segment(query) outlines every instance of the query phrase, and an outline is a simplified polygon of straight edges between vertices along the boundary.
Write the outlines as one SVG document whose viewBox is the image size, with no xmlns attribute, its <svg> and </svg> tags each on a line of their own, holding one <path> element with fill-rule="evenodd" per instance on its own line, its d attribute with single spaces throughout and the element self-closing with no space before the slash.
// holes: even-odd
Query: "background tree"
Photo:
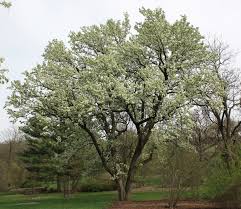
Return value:
<svg viewBox="0 0 241 209">
<path fill-rule="evenodd" d="M 196 108 L 192 113 L 193 128 L 192 132 L 192 136 L 190 139 L 190 143 L 194 148 L 197 153 L 198 153 L 200 162 L 201 161 L 208 161 L 210 160 L 217 155 L 219 151 L 218 146 L 219 142 L 220 142 L 218 138 L 217 127 L 211 120 L 210 122 L 209 113 L 210 115 L 209 110 L 205 107 L 201 107 L 203 108 Z"/>
<path fill-rule="evenodd" d="M 16 128 L 12 128 L 7 130 L 2 133 L 1 132 L 0 155 L 1 167 L 0 178 L 2 179 L 2 183 L 0 186 L 0 190 L 6 191 L 12 189 L 19 187 L 24 181 L 26 175 L 26 171 L 21 163 L 18 158 L 18 153 L 22 152 L 24 150 L 25 146 L 21 132 Z"/>
<path fill-rule="evenodd" d="M 215 98 L 222 101 L 221 106 L 213 106 L 212 101 L 211 101 L 213 97 L 210 92 L 202 101 L 198 103 L 202 108 L 203 112 L 216 131 L 216 141 L 219 141 L 218 146 L 219 151 L 222 153 L 223 159 L 227 167 L 231 172 L 233 165 L 239 161 L 239 155 L 237 152 L 240 142 L 240 135 L 239 135 L 241 126 L 240 111 L 240 97 L 241 99 L 240 90 L 240 84 L 239 69 L 234 68 L 232 65 L 234 57 L 234 53 L 230 51 L 229 47 L 219 40 L 215 38 L 215 40 L 209 43 L 211 50 L 216 54 L 216 58 L 212 59 L 211 64 L 213 70 L 213 74 L 217 74 L 216 75 L 219 81 L 222 85 L 223 94 Z"/>
<path fill-rule="evenodd" d="M 203 176 L 202 173 L 203 173 L 202 169 L 207 163 L 199 160 L 199 154 L 195 151 L 195 147 L 190 143 L 194 129 L 195 125 L 192 120 L 192 111 L 185 109 L 188 107 L 177 113 L 173 119 L 159 129 L 159 137 L 156 138 L 156 143 L 158 152 L 157 153 L 159 165 L 157 165 L 160 175 L 163 180 L 163 186 L 168 189 L 168 208 L 176 208 L 178 202 L 181 198 L 183 193 L 187 188 L 191 188 L 193 193 L 195 191 L 194 187 L 198 187 Z"/>
<path fill-rule="evenodd" d="M 72 127 L 71 129 L 68 125 L 63 122 L 57 126 L 55 121 L 45 121 L 42 117 L 36 116 L 28 120 L 27 124 L 21 128 L 25 135 L 27 147 L 21 155 L 21 158 L 30 174 L 29 179 L 33 188 L 39 184 L 46 182 L 46 183 L 55 181 L 57 184 L 57 191 L 63 191 L 67 198 L 73 190 L 75 190 L 82 175 L 88 171 L 91 172 L 91 170 L 94 166 L 95 154 L 93 147 L 86 138 L 89 137 L 84 133 L 82 133 Z"/>
</svg>

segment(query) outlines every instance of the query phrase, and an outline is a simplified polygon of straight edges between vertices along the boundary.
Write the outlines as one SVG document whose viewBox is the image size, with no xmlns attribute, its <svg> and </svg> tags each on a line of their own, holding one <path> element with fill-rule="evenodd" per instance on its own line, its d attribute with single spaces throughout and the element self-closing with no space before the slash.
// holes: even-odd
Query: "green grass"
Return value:
<svg viewBox="0 0 241 209">
<path fill-rule="evenodd" d="M 69 199 L 65 200 L 63 197 L 63 194 L 43 194 L 36 196 L 14 195 L 0 195 L 0 209 L 99 209 L 108 208 L 115 199 L 116 198 L 116 194 L 112 192 L 103 192 L 99 193 L 82 193 L 74 195 Z"/>
<path fill-rule="evenodd" d="M 163 182 L 162 177 L 158 176 L 154 176 L 150 177 L 147 177 L 143 179 L 143 177 L 140 177 L 142 180 L 145 186 L 158 186 L 162 185 Z"/>
<path fill-rule="evenodd" d="M 74 195 L 69 199 L 64 199 L 62 194 L 42 194 L 33 196 L 29 195 L 9 194 L 4 193 L 0 194 L 0 209 L 103 209 L 107 208 L 111 205 L 113 201 L 116 201 L 117 196 L 117 192 L 95 192 L 97 193 L 91 192 L 93 193 L 79 193 Z M 130 199 L 135 201 L 154 200 L 166 199 L 168 194 L 167 192 L 163 191 L 158 191 L 154 192 L 137 192 L 130 195 Z M 188 194 L 184 195 L 188 197 Z"/>
<path fill-rule="evenodd" d="M 101 209 L 108 208 L 117 197 L 117 194 L 114 192 L 97 192 L 95 193 L 81 193 L 73 195 L 71 198 L 66 200 L 63 198 L 63 194 L 42 194 L 34 196 L 26 195 L 0 194 L 0 209 Z M 135 193 L 130 196 L 130 199 L 138 201 L 143 200 L 158 200 L 166 195 L 161 192 L 138 192 L 140 193 Z"/>
</svg>

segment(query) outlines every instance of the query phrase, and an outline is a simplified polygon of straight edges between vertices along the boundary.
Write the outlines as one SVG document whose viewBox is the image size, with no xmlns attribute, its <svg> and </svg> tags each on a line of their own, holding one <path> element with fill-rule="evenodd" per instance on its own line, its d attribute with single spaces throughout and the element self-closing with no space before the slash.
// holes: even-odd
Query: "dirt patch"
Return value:
<svg viewBox="0 0 241 209">
<path fill-rule="evenodd" d="M 167 209 L 167 202 L 165 201 L 126 201 L 122 202 L 118 202 L 114 203 L 112 207 L 109 209 Z M 216 203 L 204 202 L 203 200 L 202 202 L 198 201 L 180 201 L 177 207 L 177 209 L 222 209 L 222 207 Z"/>
</svg>

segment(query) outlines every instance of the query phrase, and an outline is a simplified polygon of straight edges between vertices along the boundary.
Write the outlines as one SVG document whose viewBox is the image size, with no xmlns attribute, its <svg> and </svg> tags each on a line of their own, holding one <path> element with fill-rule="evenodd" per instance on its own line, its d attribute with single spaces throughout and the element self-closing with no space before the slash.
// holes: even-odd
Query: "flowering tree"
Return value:
<svg viewBox="0 0 241 209">
<path fill-rule="evenodd" d="M 1 69 L 2 62 L 3 64 L 4 59 L 0 57 L 0 83 L 2 84 L 8 81 L 8 80 L 5 75 L 5 74 L 7 70 L 2 68 Z"/>
<path fill-rule="evenodd" d="M 1 66 L 4 60 L 4 59 L 0 57 L 0 83 L 3 83 L 7 81 L 7 78 L 5 76 L 6 69 L 2 69 Z M 12 7 L 11 6 L 11 2 L 4 1 L 0 1 L 0 6 L 2 6 L 6 8 Z"/>
<path fill-rule="evenodd" d="M 81 28 L 79 32 L 71 32 L 69 38 L 69 47 L 65 46 L 62 41 L 54 40 L 48 45 L 43 56 L 44 61 L 29 72 L 25 72 L 25 82 L 15 81 L 12 85 L 12 93 L 8 101 L 8 111 L 11 116 L 25 123 L 32 115 L 39 115 L 46 120 L 63 118 L 64 122 L 83 129 L 89 136 L 102 162 L 103 166 L 118 186 L 120 200 L 127 200 L 136 167 L 146 158 L 141 157 L 144 147 L 150 139 L 153 129 L 167 120 L 171 120 L 177 111 L 193 101 L 194 97 L 201 98 L 208 92 L 219 92 L 219 86 L 216 82 L 216 77 L 212 74 L 210 61 L 215 56 L 204 43 L 203 37 L 196 28 L 191 25 L 184 16 L 172 24 L 166 20 L 164 13 L 161 9 L 152 10 L 143 8 L 139 11 L 144 17 L 144 21 L 136 24 L 132 33 L 127 14 L 123 21 L 109 20 L 104 24 Z M 123 134 L 131 130 L 135 135 L 135 143 L 127 161 L 121 162 L 119 145 L 124 142 L 121 139 Z"/>
<path fill-rule="evenodd" d="M 12 6 L 11 2 L 7 1 L 0 1 L 0 6 L 2 6 L 6 8 L 10 8 Z"/>
</svg>

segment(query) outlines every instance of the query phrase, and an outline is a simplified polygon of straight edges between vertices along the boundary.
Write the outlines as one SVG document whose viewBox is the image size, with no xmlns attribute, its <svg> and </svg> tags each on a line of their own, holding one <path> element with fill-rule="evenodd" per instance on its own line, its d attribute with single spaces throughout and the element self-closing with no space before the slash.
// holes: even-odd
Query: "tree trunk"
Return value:
<svg viewBox="0 0 241 209">
<path fill-rule="evenodd" d="M 131 188 L 131 184 L 135 173 L 138 162 L 139 159 L 142 153 L 143 149 L 145 145 L 149 139 L 151 134 L 151 131 L 155 123 L 152 120 L 151 123 L 147 123 L 144 128 L 146 130 L 141 132 L 140 125 L 138 125 L 137 130 L 138 142 L 135 148 L 134 154 L 131 158 L 131 160 L 127 174 L 126 180 L 125 181 L 118 179 L 117 178 L 116 183 L 118 187 L 118 197 L 120 201 L 123 201 L 128 200 L 128 196 Z M 84 129 L 89 135 L 90 136 L 103 165 L 104 169 L 113 177 L 115 173 L 114 173 L 108 165 L 106 160 L 97 141 L 97 139 L 90 129 L 89 129 L 84 125 L 80 124 L 80 127 Z"/>
<path fill-rule="evenodd" d="M 57 176 L 57 181 L 56 179 L 57 188 L 57 192 L 61 192 L 61 178 L 58 174 Z"/>
<path fill-rule="evenodd" d="M 124 201 L 128 200 L 128 195 L 129 191 L 126 192 L 125 187 L 124 181 L 122 179 L 118 179 L 116 182 L 118 187 L 118 200 L 120 201 Z"/>
<path fill-rule="evenodd" d="M 137 147 L 136 148 L 132 158 L 131 161 L 127 175 L 126 183 L 125 185 L 126 197 L 128 200 L 128 194 L 130 190 L 132 181 L 135 173 L 137 164 L 140 157 L 143 149 L 145 145 L 146 144 L 142 142 L 145 140 L 141 139 L 140 138 L 142 137 L 140 137 L 138 143 Z M 147 142 L 147 139 L 146 140 Z"/>
<path fill-rule="evenodd" d="M 64 198 L 69 198 L 70 196 L 70 176 L 64 176 Z"/>
<path fill-rule="evenodd" d="M 224 140 L 223 144 L 224 142 L 223 155 L 222 153 L 224 162 L 226 165 L 226 167 L 230 175 L 231 175 L 232 169 L 232 161 L 231 152 L 229 146 L 229 145 L 226 139 L 224 139 Z"/>
<path fill-rule="evenodd" d="M 71 193 L 73 193 L 77 191 L 78 185 L 80 178 L 80 176 L 78 176 L 74 178 L 75 177 L 73 177 L 71 185 Z"/>
<path fill-rule="evenodd" d="M 10 178 L 10 174 L 12 159 L 12 142 L 10 139 L 9 144 L 9 151 L 8 156 L 7 171 L 7 183 L 8 191 L 11 187 Z"/>
</svg>

